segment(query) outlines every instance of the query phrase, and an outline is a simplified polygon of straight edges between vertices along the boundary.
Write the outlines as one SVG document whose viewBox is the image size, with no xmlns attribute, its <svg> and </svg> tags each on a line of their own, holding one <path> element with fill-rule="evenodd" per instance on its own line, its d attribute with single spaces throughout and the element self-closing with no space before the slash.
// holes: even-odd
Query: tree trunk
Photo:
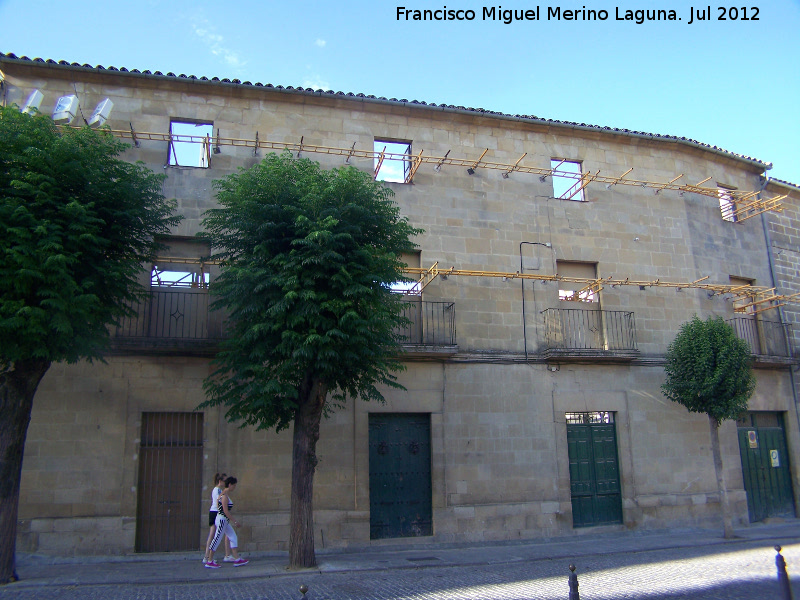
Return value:
<svg viewBox="0 0 800 600">
<path fill-rule="evenodd" d="M 733 529 L 732 518 L 723 468 L 718 429 L 719 429 L 720 423 L 717 419 L 709 415 L 709 419 L 712 451 L 718 490 L 720 495 L 721 507 L 723 520 L 724 536 L 727 539 L 735 537 Z"/>
<path fill-rule="evenodd" d="M 3 534 L 0 538 L 0 584 L 5 584 L 18 579 L 15 570 L 15 553 L 20 482 L 25 441 L 30 420 L 33 400 L 37 387 L 50 365 L 49 361 L 41 359 L 18 361 L 0 370 L 0 530 Z"/>
<path fill-rule="evenodd" d="M 308 384 L 302 386 L 300 392 L 300 405 L 295 412 L 293 436 L 293 460 L 290 517 L 290 530 L 289 551 L 291 568 L 306 568 L 316 566 L 313 521 L 313 482 L 315 470 L 318 460 L 316 454 L 316 445 L 320 434 L 319 429 L 328 387 L 318 380 L 307 377 Z"/>
</svg>

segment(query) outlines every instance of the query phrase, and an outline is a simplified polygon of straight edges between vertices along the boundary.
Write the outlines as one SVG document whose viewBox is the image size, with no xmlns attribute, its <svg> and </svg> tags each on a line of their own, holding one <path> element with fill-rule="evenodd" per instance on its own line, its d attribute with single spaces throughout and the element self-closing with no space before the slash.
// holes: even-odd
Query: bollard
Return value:
<svg viewBox="0 0 800 600">
<path fill-rule="evenodd" d="M 578 582 L 577 575 L 575 572 L 576 566 L 570 563 L 569 568 L 571 572 L 569 579 L 569 600 L 580 600 L 578 588 Z"/>
<path fill-rule="evenodd" d="M 301 592 L 303 596 L 303 600 L 305 600 L 306 596 L 306 594 L 308 591 L 308 586 L 304 584 L 303 584 L 299 587 L 299 591 Z"/>
<path fill-rule="evenodd" d="M 781 600 L 793 600 L 793 595 L 786 567 L 786 563 L 784 557 L 780 554 L 781 550 L 781 546 L 777 545 L 773 548 L 777 551 L 776 559 L 776 563 L 778 574 L 778 581 L 780 592 L 780 596 Z"/>
</svg>

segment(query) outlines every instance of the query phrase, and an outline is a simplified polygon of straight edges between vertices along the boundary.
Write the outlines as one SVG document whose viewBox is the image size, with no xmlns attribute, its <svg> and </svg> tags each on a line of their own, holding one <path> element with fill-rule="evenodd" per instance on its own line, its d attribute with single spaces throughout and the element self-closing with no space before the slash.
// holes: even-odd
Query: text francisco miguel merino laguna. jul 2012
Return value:
<svg viewBox="0 0 800 600">
<path fill-rule="evenodd" d="M 517 21 L 618 21 L 635 23 L 640 25 L 649 21 L 682 21 L 690 25 L 696 22 L 719 21 L 758 21 L 760 9 L 756 6 L 728 7 L 714 7 L 710 5 L 698 7 L 688 7 L 688 14 L 685 10 L 680 13 L 674 9 L 621 9 L 615 6 L 611 10 L 601 9 L 564 9 L 559 6 L 548 6 L 543 9 L 539 6 L 521 9 L 505 9 L 501 6 L 481 7 L 477 9 L 449 8 L 445 5 L 440 9 L 418 9 L 396 6 L 396 20 L 402 21 L 495 21 L 510 24 Z"/>
</svg>

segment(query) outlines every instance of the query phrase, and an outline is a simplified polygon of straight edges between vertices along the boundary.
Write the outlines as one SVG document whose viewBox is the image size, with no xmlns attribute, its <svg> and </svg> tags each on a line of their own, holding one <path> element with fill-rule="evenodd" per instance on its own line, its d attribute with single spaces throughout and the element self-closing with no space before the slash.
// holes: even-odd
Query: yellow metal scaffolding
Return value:
<svg viewBox="0 0 800 600">
<path fill-rule="evenodd" d="M 195 143 L 203 145 L 209 161 L 212 153 L 218 153 L 222 146 L 253 148 L 254 154 L 260 149 L 281 151 L 286 150 L 298 154 L 305 152 L 345 157 L 345 163 L 350 164 L 351 159 L 364 159 L 374 161 L 376 179 L 385 159 L 408 163 L 404 183 L 411 183 L 421 164 L 432 164 L 437 173 L 443 165 L 466 168 L 471 175 L 478 169 L 499 170 L 505 179 L 513 173 L 522 173 L 538 175 L 542 181 L 551 176 L 575 180 L 575 185 L 567 192 L 572 198 L 591 183 L 605 184 L 607 188 L 618 185 L 639 187 L 653 190 L 657 194 L 665 190 L 675 191 L 680 194 L 691 193 L 719 199 L 720 189 L 702 186 L 711 176 L 695 184 L 678 182 L 684 175 L 680 175 L 667 182 L 657 182 L 628 178 L 633 168 L 618 176 L 601 174 L 599 170 L 595 173 L 572 173 L 558 170 L 559 164 L 552 168 L 528 166 L 521 164 L 527 153 L 522 155 L 515 163 L 489 162 L 483 160 L 489 149 L 484 150 L 478 159 L 450 157 L 450 150 L 443 156 L 424 155 L 422 150 L 417 154 L 400 154 L 383 151 L 356 149 L 355 144 L 348 148 L 323 146 L 304 143 L 302 136 L 299 142 L 279 142 L 259 139 L 258 131 L 253 139 L 225 138 L 217 134 L 213 141 L 208 137 L 164 133 L 136 132 L 131 125 L 130 130 L 110 130 L 112 135 L 125 139 L 131 139 L 138 148 L 142 140 L 165 142 L 169 144 L 179 143 Z M 734 204 L 734 217 L 736 222 L 741 222 L 767 211 L 782 212 L 781 201 L 787 194 L 763 199 L 760 192 L 726 189 L 725 194 Z"/>
<path fill-rule="evenodd" d="M 578 284 L 584 286 L 571 295 L 572 301 L 582 301 L 608 287 L 637 286 L 642 290 L 652 287 L 674 288 L 678 291 L 685 289 L 694 289 L 705 290 L 710 297 L 722 296 L 733 302 L 735 313 L 755 314 L 781 306 L 791 302 L 800 302 L 800 293 L 789 295 L 777 295 L 774 288 L 749 285 L 744 286 L 738 285 L 707 283 L 708 276 L 689 282 L 675 282 L 658 279 L 652 280 L 623 279 L 611 277 L 597 279 L 562 276 L 558 274 L 546 275 L 525 273 L 455 269 L 454 267 L 440 269 L 438 262 L 427 268 L 407 268 L 403 271 L 411 278 L 417 280 L 415 285 L 407 294 L 420 295 L 427 285 L 438 277 L 446 278 L 452 276 L 483 277 L 501 278 L 506 281 L 515 279 L 548 282 L 552 281 Z"/>
<path fill-rule="evenodd" d="M 658 279 L 653 280 L 625 279 L 611 277 L 601 278 L 587 278 L 564 276 L 557 274 L 548 275 L 514 272 L 455 269 L 455 267 L 441 268 L 437 261 L 431 267 L 425 268 L 406 267 L 403 271 L 409 278 L 417 281 L 410 289 L 403 291 L 409 295 L 421 295 L 424 289 L 438 277 L 445 279 L 451 276 L 500 278 L 504 280 L 525 280 L 545 282 L 561 282 L 578 284 L 584 286 L 572 294 L 570 300 L 580 302 L 585 301 L 590 295 L 598 293 L 607 287 L 637 286 L 642 290 L 652 287 L 661 288 L 672 288 L 678 291 L 685 289 L 697 289 L 706 291 L 710 297 L 720 296 L 732 302 L 736 313 L 755 314 L 791 303 L 800 303 L 800 293 L 789 295 L 780 295 L 772 288 L 750 285 L 714 284 L 707 282 L 709 275 L 690 282 L 675 282 Z M 172 264 L 199 265 L 201 274 L 206 273 L 209 265 L 221 265 L 220 260 L 202 260 L 198 258 L 159 256 L 153 262 L 154 266 Z"/>
</svg>

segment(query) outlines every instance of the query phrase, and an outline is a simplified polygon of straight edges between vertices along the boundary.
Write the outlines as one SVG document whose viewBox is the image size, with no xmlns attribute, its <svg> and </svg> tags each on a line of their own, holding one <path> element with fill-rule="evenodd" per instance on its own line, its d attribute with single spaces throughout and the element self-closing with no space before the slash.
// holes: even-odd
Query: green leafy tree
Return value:
<svg viewBox="0 0 800 600">
<path fill-rule="evenodd" d="M 391 199 L 392 191 L 351 166 L 325 171 L 314 161 L 270 154 L 261 163 L 215 182 L 220 206 L 205 213 L 204 232 L 222 263 L 221 275 L 212 283 L 213 307 L 229 311 L 229 336 L 215 359 L 215 370 L 205 383 L 207 400 L 202 406 L 226 405 L 228 421 L 279 431 L 293 425 L 293 456 L 290 527 L 290 566 L 307 567 L 315 565 L 312 493 L 321 418 L 350 398 L 383 401 L 379 385 L 402 389 L 393 373 L 402 369 L 397 326 L 404 324 L 402 296 L 392 292 L 388 284 L 404 279 L 399 255 L 415 248 L 409 238 L 422 232 L 411 227 Z"/>
<path fill-rule="evenodd" d="M 15 544 L 22 459 L 35 391 L 53 361 L 75 362 L 82 359 L 100 358 L 109 336 L 108 326 L 130 311 L 125 304 L 136 297 L 142 262 L 149 259 L 155 250 L 154 238 L 180 221 L 172 215 L 176 206 L 161 195 L 163 175 L 156 175 L 143 166 L 131 164 L 118 158 L 126 146 L 106 133 L 85 129 L 60 131 L 47 116 L 22 115 L 17 107 L 0 107 L 0 532 L 0 584 L 15 579 Z"/>
<path fill-rule="evenodd" d="M 709 420 L 712 452 L 718 489 L 720 494 L 725 538 L 733 537 L 732 519 L 724 476 L 718 429 L 723 421 L 736 418 L 747 409 L 747 403 L 755 388 L 755 379 L 752 373 L 750 352 L 747 343 L 737 337 L 733 329 L 719 317 L 703 321 L 696 316 L 682 326 L 678 334 L 668 348 L 665 367 L 666 381 L 661 388 L 666 397 L 685 406 L 691 412 L 705 413 Z"/>
</svg>

